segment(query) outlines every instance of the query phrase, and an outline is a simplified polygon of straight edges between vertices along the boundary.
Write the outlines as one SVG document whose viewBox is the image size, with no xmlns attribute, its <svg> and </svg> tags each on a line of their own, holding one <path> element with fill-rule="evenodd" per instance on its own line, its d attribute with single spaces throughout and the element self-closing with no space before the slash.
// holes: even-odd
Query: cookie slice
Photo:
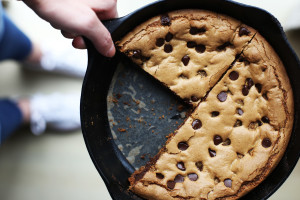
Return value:
<svg viewBox="0 0 300 200">
<path fill-rule="evenodd" d="M 244 25 L 239 21 L 223 15 L 201 10 L 180 10 L 152 18 L 139 26 L 134 30 L 123 38 L 118 44 L 120 51 L 123 52 L 147 72 L 166 86 L 177 95 L 188 102 L 196 106 L 205 95 L 210 88 L 214 86 L 236 57 L 251 39 L 255 33 L 253 29 Z"/>
</svg>

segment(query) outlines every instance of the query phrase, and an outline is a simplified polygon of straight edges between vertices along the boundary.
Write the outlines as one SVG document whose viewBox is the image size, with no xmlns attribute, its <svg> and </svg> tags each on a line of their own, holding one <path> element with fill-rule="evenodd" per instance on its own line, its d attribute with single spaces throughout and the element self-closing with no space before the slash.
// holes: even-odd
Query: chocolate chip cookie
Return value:
<svg viewBox="0 0 300 200">
<path fill-rule="evenodd" d="M 233 18 L 220 14 L 202 10 L 179 10 L 157 16 L 145 22 L 126 35 L 117 44 L 120 51 L 124 53 L 143 69 L 180 97 L 193 105 L 194 109 L 181 126 L 171 135 L 166 144 L 155 157 L 133 174 L 129 179 L 131 185 L 129 189 L 145 199 L 236 199 L 242 196 L 258 185 L 276 166 L 280 160 L 288 143 L 293 123 L 293 94 L 285 69 L 279 57 L 267 41 L 254 29 Z"/>
</svg>

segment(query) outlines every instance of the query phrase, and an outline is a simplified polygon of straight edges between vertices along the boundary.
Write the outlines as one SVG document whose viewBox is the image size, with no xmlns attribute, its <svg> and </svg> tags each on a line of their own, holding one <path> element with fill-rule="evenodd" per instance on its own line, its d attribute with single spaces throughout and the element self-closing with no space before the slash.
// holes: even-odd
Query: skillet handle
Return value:
<svg viewBox="0 0 300 200">
<path fill-rule="evenodd" d="M 117 18 L 113 19 L 107 20 L 102 21 L 103 25 L 107 28 L 110 33 L 113 33 L 120 24 L 125 20 L 126 16 L 124 17 Z"/>
</svg>

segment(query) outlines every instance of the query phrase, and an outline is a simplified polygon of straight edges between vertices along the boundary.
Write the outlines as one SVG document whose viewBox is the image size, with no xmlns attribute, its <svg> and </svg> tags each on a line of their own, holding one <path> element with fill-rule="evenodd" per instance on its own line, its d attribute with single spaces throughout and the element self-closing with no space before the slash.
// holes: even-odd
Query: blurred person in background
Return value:
<svg viewBox="0 0 300 200">
<path fill-rule="evenodd" d="M 84 49 L 85 45 L 82 36 L 86 37 L 92 41 L 96 49 L 104 56 L 111 57 L 115 54 L 115 48 L 109 32 L 103 25 L 100 20 L 103 20 L 117 17 L 116 0 L 54 0 L 23 0 L 26 4 L 42 18 L 50 23 L 54 28 L 59 29 L 64 37 L 72 39 L 72 44 L 75 48 Z M 38 94 L 27 98 L 4 98 L 0 99 L 0 144 L 5 140 L 17 129 L 23 124 L 29 125 L 33 134 L 40 135 L 48 128 L 58 131 L 70 131 L 80 128 L 79 103 L 80 99 L 78 95 L 74 94 L 60 94 L 42 95 Z M 6 60 L 10 59 L 21 62 L 28 68 L 34 70 L 38 70 L 61 73 L 72 76 L 80 77 L 84 76 L 87 64 L 87 59 L 86 52 L 79 52 L 72 48 L 55 44 L 38 44 L 31 41 L 8 17 L 0 4 L 0 62 Z"/>
</svg>

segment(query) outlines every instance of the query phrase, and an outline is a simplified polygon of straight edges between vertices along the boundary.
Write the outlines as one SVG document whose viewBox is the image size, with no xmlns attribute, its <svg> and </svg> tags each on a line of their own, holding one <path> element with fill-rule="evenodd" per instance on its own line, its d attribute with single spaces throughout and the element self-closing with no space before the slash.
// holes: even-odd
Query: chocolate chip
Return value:
<svg viewBox="0 0 300 200">
<path fill-rule="evenodd" d="M 234 127 L 237 127 L 242 126 L 242 121 L 241 120 L 237 120 L 234 125 Z"/>
<path fill-rule="evenodd" d="M 196 42 L 190 41 L 188 42 L 187 43 L 187 47 L 189 48 L 193 48 L 197 45 Z"/>
<path fill-rule="evenodd" d="M 225 179 L 224 181 L 224 185 L 229 188 L 233 187 L 232 186 L 232 180 L 230 179 Z"/>
<path fill-rule="evenodd" d="M 177 174 L 174 180 L 175 183 L 180 183 L 184 182 L 184 177 L 182 175 L 178 174 L 178 176 Z"/>
<path fill-rule="evenodd" d="M 257 126 L 262 126 L 262 122 L 259 120 L 258 120 L 255 122 L 259 125 Z"/>
<path fill-rule="evenodd" d="M 156 41 L 156 46 L 160 47 L 164 45 L 165 40 L 162 38 L 158 38 Z"/>
<path fill-rule="evenodd" d="M 163 179 L 164 177 L 164 175 L 160 173 L 156 173 L 156 177 L 159 179 Z"/>
<path fill-rule="evenodd" d="M 190 57 L 188 55 L 184 55 L 186 56 L 183 56 L 181 60 L 185 66 L 187 66 L 190 60 Z"/>
<path fill-rule="evenodd" d="M 194 130 L 199 129 L 202 127 L 202 122 L 198 119 L 197 119 L 192 122 L 192 126 Z"/>
<path fill-rule="evenodd" d="M 251 78 L 247 78 L 244 86 L 243 87 L 242 92 L 244 96 L 247 96 L 249 93 L 250 88 L 254 85 L 254 83 L 252 79 Z"/>
<path fill-rule="evenodd" d="M 215 157 L 216 155 L 216 151 L 210 149 L 208 150 L 209 152 L 210 157 Z"/>
<path fill-rule="evenodd" d="M 203 164 L 200 160 L 199 162 L 196 162 L 195 164 L 197 168 L 201 171 L 203 170 Z"/>
<path fill-rule="evenodd" d="M 160 21 L 161 19 L 161 24 L 164 26 L 170 26 L 171 24 L 171 20 L 168 15 L 162 15 Z"/>
<path fill-rule="evenodd" d="M 178 145 L 178 149 L 184 151 L 190 146 L 185 142 L 179 142 Z"/>
<path fill-rule="evenodd" d="M 227 98 L 227 93 L 223 91 L 221 92 L 217 95 L 217 99 L 218 98 L 220 102 L 225 102 Z"/>
<path fill-rule="evenodd" d="M 262 122 L 265 123 L 269 123 L 270 121 L 268 117 L 266 116 L 265 116 L 261 118 Z"/>
<path fill-rule="evenodd" d="M 237 80 L 239 76 L 239 73 L 235 71 L 233 71 L 229 74 L 229 78 L 232 80 Z"/>
<path fill-rule="evenodd" d="M 176 166 L 177 166 L 177 168 L 183 171 L 187 170 L 186 169 L 183 162 L 178 162 Z"/>
<path fill-rule="evenodd" d="M 268 96 L 266 91 L 265 93 L 263 93 L 262 97 L 266 100 L 268 100 Z"/>
<path fill-rule="evenodd" d="M 199 33 L 203 33 L 206 32 L 206 28 L 204 27 L 199 28 L 193 27 L 190 28 L 190 33 L 191 35 L 195 35 Z"/>
<path fill-rule="evenodd" d="M 231 141 L 228 137 L 223 143 L 222 145 L 225 146 L 227 146 L 231 144 Z"/>
<path fill-rule="evenodd" d="M 197 47 L 195 48 L 198 53 L 203 53 L 206 49 L 205 45 L 199 44 L 195 46 Z"/>
<path fill-rule="evenodd" d="M 264 138 L 262 141 L 262 146 L 265 148 L 267 148 L 271 146 L 272 144 L 271 140 L 268 138 Z"/>
<path fill-rule="evenodd" d="M 165 52 L 168 53 L 172 52 L 173 49 L 172 45 L 168 44 L 165 44 L 164 49 Z"/>
<path fill-rule="evenodd" d="M 217 50 L 220 51 L 224 50 L 228 47 L 232 45 L 231 44 L 230 42 L 225 42 L 225 43 L 217 47 Z"/>
<path fill-rule="evenodd" d="M 239 35 L 240 37 L 244 35 L 249 35 L 250 33 L 250 31 L 245 27 L 240 27 L 239 31 Z"/>
<path fill-rule="evenodd" d="M 202 33 L 206 32 L 206 28 L 204 27 L 202 27 L 198 29 L 198 33 Z"/>
<path fill-rule="evenodd" d="M 191 100 L 194 102 L 196 102 L 200 99 L 199 98 L 195 96 L 191 96 Z"/>
<path fill-rule="evenodd" d="M 173 34 L 169 32 L 168 32 L 166 36 L 165 37 L 166 42 L 168 42 L 172 40 L 173 36 Z"/>
<path fill-rule="evenodd" d="M 168 181 L 167 183 L 167 187 L 170 189 L 174 189 L 176 182 L 174 181 Z"/>
<path fill-rule="evenodd" d="M 194 173 L 190 173 L 189 175 L 188 173 L 188 178 L 192 181 L 196 181 L 198 179 L 198 175 Z"/>
<path fill-rule="evenodd" d="M 207 75 L 206 71 L 204 70 L 200 70 L 196 73 L 202 77 L 206 77 Z"/>
<path fill-rule="evenodd" d="M 246 81 L 246 85 L 248 88 L 249 90 L 254 84 L 254 83 L 252 79 L 251 78 L 247 78 Z"/>
<path fill-rule="evenodd" d="M 191 27 L 190 30 L 190 34 L 192 35 L 196 35 L 198 32 L 198 28 L 194 27 Z"/>
<path fill-rule="evenodd" d="M 223 140 L 221 136 L 217 135 L 215 135 L 213 140 L 215 145 L 218 145 L 223 142 Z"/>
<path fill-rule="evenodd" d="M 133 50 L 132 53 L 132 57 L 136 59 L 140 59 L 142 57 L 141 52 L 141 50 Z"/>
<path fill-rule="evenodd" d="M 240 107 L 239 109 L 238 107 L 237 112 L 239 115 L 243 115 L 243 111 Z"/>
<path fill-rule="evenodd" d="M 213 111 L 211 114 L 212 117 L 215 117 L 219 115 L 219 112 L 217 111 Z"/>
<path fill-rule="evenodd" d="M 261 93 L 262 89 L 262 85 L 258 83 L 256 84 L 255 85 L 255 86 L 258 92 Z"/>
<path fill-rule="evenodd" d="M 245 84 L 242 89 L 242 93 L 245 97 L 246 96 L 249 94 L 249 89 Z"/>
</svg>

